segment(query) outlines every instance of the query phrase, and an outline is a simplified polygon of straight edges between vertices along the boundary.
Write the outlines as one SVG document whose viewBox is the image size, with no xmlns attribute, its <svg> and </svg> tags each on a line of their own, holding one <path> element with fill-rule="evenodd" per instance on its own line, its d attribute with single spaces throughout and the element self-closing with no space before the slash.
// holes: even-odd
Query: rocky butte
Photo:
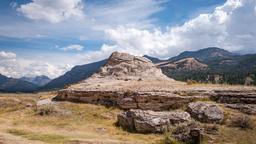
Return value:
<svg viewBox="0 0 256 144">
<path fill-rule="evenodd" d="M 130 130 L 144 133 L 157 132 L 161 133 L 167 130 L 170 126 L 189 122 L 193 119 L 205 123 L 221 123 L 224 118 L 224 113 L 222 109 L 219 105 L 223 103 L 223 106 L 239 110 L 244 113 L 255 114 L 256 95 L 256 91 L 255 87 L 228 86 L 218 85 L 188 85 L 183 82 L 176 81 L 164 75 L 159 67 L 155 65 L 148 59 L 140 56 L 135 56 L 125 53 L 114 52 L 109 58 L 104 66 L 102 66 L 100 70 L 89 78 L 78 83 L 70 86 L 66 89 L 60 90 L 54 100 L 59 101 L 70 101 L 75 102 L 97 104 L 117 107 L 126 111 L 118 116 L 118 121 L 121 126 Z M 203 100 L 211 101 L 213 102 L 197 102 Z M 184 110 L 176 110 L 181 108 Z"/>
<path fill-rule="evenodd" d="M 154 65 L 151 61 L 146 58 L 132 55 L 124 53 L 114 52 L 109 58 L 107 62 L 98 72 L 94 74 L 89 78 L 77 84 L 71 86 L 66 89 L 59 91 L 58 95 L 54 100 L 66 100 L 76 102 L 80 102 L 98 104 L 106 105 L 111 106 L 117 106 L 123 109 L 136 109 L 159 110 L 166 110 L 171 108 L 175 105 L 180 104 L 185 104 L 190 102 L 197 98 L 201 98 L 203 96 L 191 96 L 185 97 L 180 95 L 175 91 L 175 87 L 181 87 L 187 84 L 180 82 L 176 81 L 165 76 L 159 68 Z"/>
</svg>

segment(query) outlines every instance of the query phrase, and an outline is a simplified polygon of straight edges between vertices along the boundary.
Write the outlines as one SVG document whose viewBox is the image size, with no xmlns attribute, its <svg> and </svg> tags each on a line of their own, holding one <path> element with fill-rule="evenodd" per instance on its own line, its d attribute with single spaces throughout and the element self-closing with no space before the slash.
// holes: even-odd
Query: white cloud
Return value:
<svg viewBox="0 0 256 144">
<path fill-rule="evenodd" d="M 7 59 L 12 59 L 16 58 L 16 54 L 11 52 L 0 51 L 0 60 Z"/>
<path fill-rule="evenodd" d="M 256 53 L 256 29 L 253 28 L 256 26 L 256 18 L 254 10 L 256 4 L 256 0 L 229 0 L 224 4 L 214 9 L 212 13 L 201 14 L 194 18 L 188 21 L 182 25 L 168 28 L 164 31 L 157 29 L 150 30 L 134 28 L 126 26 L 119 26 L 113 29 L 109 29 L 105 30 L 105 36 L 107 40 L 111 41 L 111 44 L 103 44 L 100 50 L 88 52 L 80 56 L 84 63 L 88 63 L 93 61 L 97 61 L 107 57 L 114 51 L 118 51 L 125 52 L 137 55 L 143 55 L 145 54 L 162 58 L 169 58 L 187 50 L 197 50 L 203 48 L 215 46 L 220 47 L 235 52 L 239 51 L 245 53 Z"/>
<path fill-rule="evenodd" d="M 105 2 L 89 2 L 81 0 L 33 0 L 31 2 L 17 6 L 17 11 L 22 15 L 32 20 L 33 21 L 28 21 L 25 19 L 20 19 L 16 21 L 5 21 L 4 23 L 0 23 L 0 36 L 16 38 L 39 38 L 35 36 L 42 35 L 48 38 L 54 38 L 58 37 L 60 39 L 69 38 L 76 39 L 89 40 L 93 39 L 100 40 L 104 39 L 103 35 L 105 29 L 113 28 L 120 25 L 132 26 L 138 28 L 151 28 L 157 20 L 151 17 L 154 14 L 164 9 L 164 2 L 169 0 L 112 0 Z M 64 13 L 63 11 L 68 11 Z"/>
<path fill-rule="evenodd" d="M 16 56 L 16 54 L 11 52 L 0 51 L 0 74 L 10 77 L 18 78 L 24 76 L 33 76 L 44 75 L 48 76 L 52 78 L 56 77 L 62 74 L 71 68 L 71 66 L 67 64 L 68 65 L 54 65 L 47 62 L 39 61 L 41 60 L 29 59 L 24 59 Z"/>
<path fill-rule="evenodd" d="M 84 46 L 76 44 L 72 44 L 74 45 L 70 45 L 66 47 L 63 47 L 62 50 L 67 51 L 74 50 L 78 51 L 82 51 L 84 48 Z"/>
<path fill-rule="evenodd" d="M 98 5 L 87 5 L 86 9 L 87 7 L 86 13 L 89 19 L 90 19 L 98 24 L 103 28 L 105 28 L 109 26 L 114 26 L 123 25 L 141 27 L 148 27 L 152 26 L 152 23 L 155 19 L 150 18 L 152 15 L 164 9 L 163 4 L 169 0 L 115 0 L 107 4 L 96 6 Z"/>
<path fill-rule="evenodd" d="M 51 77 L 49 78 L 54 78 L 62 74 L 68 70 L 70 70 L 71 66 L 69 65 L 59 66 L 61 65 L 55 65 L 45 62 L 30 62 L 27 66 L 23 67 L 19 74 L 20 74 L 19 77 L 23 75 L 28 76 L 34 76 L 45 75 Z"/>
<path fill-rule="evenodd" d="M 80 18 L 83 17 L 83 5 L 81 0 L 32 0 L 32 2 L 25 4 L 21 5 L 17 10 L 23 14 L 26 17 L 33 20 L 40 21 L 40 20 L 49 22 L 53 23 L 57 23 L 72 17 Z"/>
<path fill-rule="evenodd" d="M 114 29 L 109 29 L 105 31 L 107 37 L 113 44 L 107 46 L 111 49 L 115 48 L 115 50 L 123 51 L 139 55 L 146 54 L 163 58 L 165 58 L 176 55 L 181 52 L 187 50 L 197 50 L 203 48 L 215 46 L 223 48 L 235 52 L 239 51 L 245 53 L 256 52 L 256 29 L 253 28 L 256 26 L 256 17 L 255 12 L 256 0 L 229 0 L 224 4 L 216 8 L 212 13 L 201 14 L 193 19 L 190 20 L 180 26 L 168 28 L 164 31 L 158 29 L 152 30 L 146 30 L 124 26 L 120 26 Z"/>
</svg>

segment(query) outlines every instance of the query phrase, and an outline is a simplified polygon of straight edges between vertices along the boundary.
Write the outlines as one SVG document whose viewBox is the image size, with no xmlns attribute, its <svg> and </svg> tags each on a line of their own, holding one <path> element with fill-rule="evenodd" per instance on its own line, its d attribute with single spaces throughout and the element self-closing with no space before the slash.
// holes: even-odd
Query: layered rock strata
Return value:
<svg viewBox="0 0 256 144">
<path fill-rule="evenodd" d="M 107 91 L 76 91 L 62 90 L 61 92 L 60 90 L 58 96 L 54 98 L 54 100 L 63 101 L 65 100 L 75 102 L 88 103 L 95 104 L 99 104 L 107 106 L 116 106 L 122 109 L 128 110 L 131 109 L 155 110 L 157 110 L 155 111 L 174 109 L 182 107 L 187 104 L 193 101 L 199 100 L 206 97 L 207 96 L 181 96 L 173 93 L 165 92 L 135 92 Z"/>
<path fill-rule="evenodd" d="M 256 113 L 256 92 L 255 90 L 241 91 L 234 91 L 236 90 L 230 91 L 215 91 L 215 95 L 213 95 L 212 94 L 211 99 L 219 103 L 224 103 L 224 106 L 228 108 L 234 109 L 246 114 L 255 115 Z"/>
<path fill-rule="evenodd" d="M 211 99 L 217 102 L 222 103 L 233 104 L 237 103 L 244 104 L 256 104 L 256 92 L 255 90 L 247 91 L 238 91 L 240 90 L 235 91 L 229 90 L 231 91 L 215 91 L 215 94 L 211 96 Z"/>
</svg>

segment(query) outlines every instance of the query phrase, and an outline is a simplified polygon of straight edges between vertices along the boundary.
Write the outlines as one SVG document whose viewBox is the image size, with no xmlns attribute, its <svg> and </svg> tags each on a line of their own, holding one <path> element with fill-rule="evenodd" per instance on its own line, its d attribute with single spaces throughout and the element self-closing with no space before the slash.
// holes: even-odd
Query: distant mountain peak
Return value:
<svg viewBox="0 0 256 144">
<path fill-rule="evenodd" d="M 217 59 L 221 59 L 230 58 L 236 55 L 226 50 L 216 47 L 209 47 L 207 48 L 202 49 L 195 51 L 186 51 L 182 53 L 177 56 L 170 59 L 170 60 L 175 61 L 182 59 L 189 58 L 195 58 L 199 60 L 200 61 L 206 62 L 211 61 Z"/>
<path fill-rule="evenodd" d="M 158 63 L 166 61 L 167 60 L 162 60 L 158 58 L 146 55 L 142 56 L 150 60 L 154 63 Z"/>
<path fill-rule="evenodd" d="M 0 74 L 0 91 L 3 92 L 29 92 L 36 91 L 38 88 L 38 86 L 32 83 L 18 79 L 6 77 L 6 76 Z"/>
<path fill-rule="evenodd" d="M 42 86 L 50 82 L 52 80 L 50 78 L 44 75 L 39 75 L 41 76 L 29 77 L 23 77 L 19 79 L 25 81 L 26 81 L 34 84 L 40 86 Z"/>
<path fill-rule="evenodd" d="M 200 62 L 194 58 L 184 58 L 186 59 L 182 59 L 174 62 L 169 62 L 163 63 L 159 65 L 162 68 L 167 68 L 179 70 L 199 70 L 206 69 L 208 66 L 207 65 Z"/>
</svg>

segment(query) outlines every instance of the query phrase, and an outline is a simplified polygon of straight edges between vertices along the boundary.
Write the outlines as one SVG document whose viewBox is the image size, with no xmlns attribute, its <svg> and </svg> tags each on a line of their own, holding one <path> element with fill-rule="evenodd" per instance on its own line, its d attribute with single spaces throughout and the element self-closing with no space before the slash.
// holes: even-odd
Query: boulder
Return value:
<svg viewBox="0 0 256 144">
<path fill-rule="evenodd" d="M 135 109 L 137 110 L 130 110 L 122 113 L 118 115 L 118 124 L 125 129 L 129 131 L 143 133 L 162 133 L 168 130 L 173 125 L 175 125 L 181 123 L 189 122 L 191 119 L 190 115 L 186 112 L 180 111 L 166 112 L 168 111 L 162 112 L 156 112 L 149 110 L 141 110 Z"/>
<path fill-rule="evenodd" d="M 224 114 L 222 110 L 215 104 L 208 103 L 204 102 L 192 102 L 194 103 L 189 103 L 187 110 L 191 115 L 193 118 L 201 122 L 208 123 L 221 123 L 224 118 Z"/>
<path fill-rule="evenodd" d="M 37 107 L 45 105 L 49 105 L 53 104 L 52 100 L 49 98 L 47 99 L 45 99 L 37 101 L 37 104 L 35 105 L 39 106 Z"/>
</svg>

